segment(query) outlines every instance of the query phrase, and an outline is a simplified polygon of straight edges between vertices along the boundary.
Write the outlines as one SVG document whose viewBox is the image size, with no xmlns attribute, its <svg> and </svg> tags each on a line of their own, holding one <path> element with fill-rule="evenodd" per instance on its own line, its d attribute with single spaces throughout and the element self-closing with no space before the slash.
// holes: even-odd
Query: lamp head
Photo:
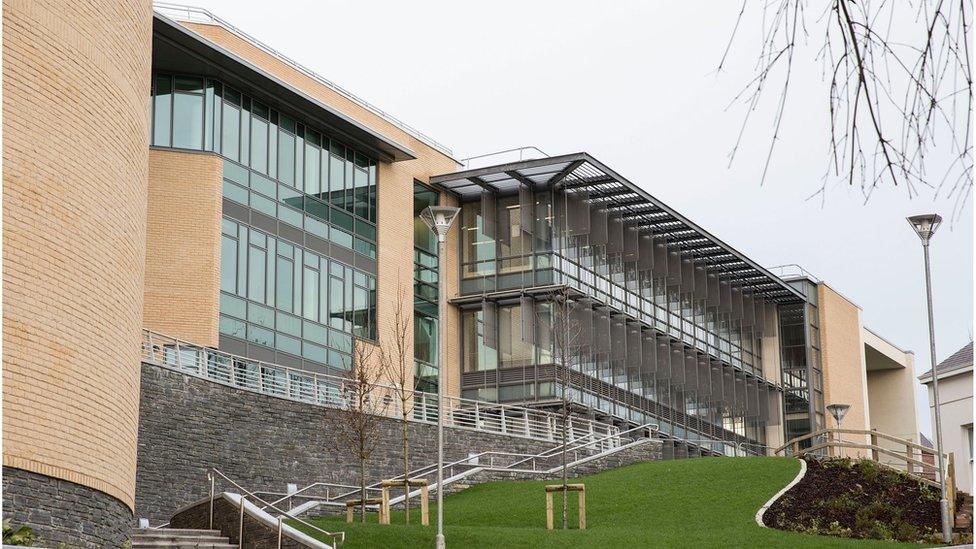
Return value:
<svg viewBox="0 0 976 549">
<path fill-rule="evenodd" d="M 427 206 L 421 213 L 420 217 L 429 228 L 433 232 L 437 235 L 439 241 L 443 242 L 447 234 L 458 214 L 460 210 L 459 208 L 447 206 Z"/>
<path fill-rule="evenodd" d="M 851 406 L 848 404 L 831 404 L 826 406 L 826 410 L 834 417 L 837 424 L 839 426 L 849 410 Z"/>
<path fill-rule="evenodd" d="M 943 219 L 937 214 L 922 214 L 909 217 L 907 219 L 924 244 L 928 242 L 934 234 L 941 223 Z"/>
</svg>

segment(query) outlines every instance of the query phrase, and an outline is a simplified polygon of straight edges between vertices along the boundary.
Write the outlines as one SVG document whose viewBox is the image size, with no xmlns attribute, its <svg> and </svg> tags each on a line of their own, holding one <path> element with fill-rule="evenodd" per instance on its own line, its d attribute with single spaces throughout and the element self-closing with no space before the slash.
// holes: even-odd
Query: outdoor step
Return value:
<svg viewBox="0 0 976 549">
<path fill-rule="evenodd" d="M 198 543 L 191 540 L 184 540 L 180 542 L 133 542 L 131 546 L 134 549 L 155 549 L 159 548 L 180 549 L 238 549 L 239 545 L 227 543 L 214 543 L 202 542 Z"/>
<path fill-rule="evenodd" d="M 165 533 L 171 536 L 220 536 L 221 534 L 220 530 L 206 529 L 188 529 L 166 528 L 136 528 L 132 530 L 133 535 L 140 535 L 145 534 L 150 535 L 160 533 Z"/>
<path fill-rule="evenodd" d="M 163 533 L 157 534 L 136 534 L 132 536 L 133 543 L 150 543 L 157 542 L 180 543 L 187 543 L 191 541 L 195 543 L 229 543 L 229 537 L 218 535 L 195 536 L 185 535 L 172 535 Z"/>
<path fill-rule="evenodd" d="M 180 538 L 172 541 L 163 540 L 143 541 L 132 540 L 132 549 L 154 549 L 158 547 L 172 547 L 187 548 L 198 547 L 201 549 L 230 549 L 238 545 L 232 544 L 227 538 L 217 541 L 210 541 L 198 540 L 191 538 Z"/>
</svg>

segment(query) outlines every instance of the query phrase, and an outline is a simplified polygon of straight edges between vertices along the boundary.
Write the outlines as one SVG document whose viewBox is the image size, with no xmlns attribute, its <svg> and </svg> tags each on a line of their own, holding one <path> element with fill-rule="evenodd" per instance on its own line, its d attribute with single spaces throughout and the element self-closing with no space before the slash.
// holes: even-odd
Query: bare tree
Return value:
<svg viewBox="0 0 976 549">
<path fill-rule="evenodd" d="M 346 454 L 357 460 L 361 504 L 360 519 L 365 523 L 366 511 L 366 502 L 367 472 L 368 464 L 377 445 L 379 429 L 385 417 L 390 400 L 379 383 L 380 371 L 373 362 L 375 347 L 360 341 L 354 341 L 353 350 L 353 367 L 352 378 L 343 391 L 343 402 L 341 406 L 330 410 L 327 417 L 333 432 L 333 441 L 337 452 Z"/>
<path fill-rule="evenodd" d="M 408 421 L 415 393 L 413 367 L 413 362 L 409 345 L 410 319 L 404 309 L 405 291 L 398 277 L 396 299 L 392 305 L 393 313 L 393 320 L 388 340 L 380 349 L 380 363 L 383 374 L 391 385 L 390 391 L 399 404 L 401 427 L 403 458 L 403 478 L 406 495 L 404 499 L 405 519 L 408 525 L 410 520 L 409 493 L 409 445 L 410 437 Z"/>
<path fill-rule="evenodd" d="M 568 286 L 564 286 L 550 291 L 546 297 L 550 307 L 548 317 L 541 320 L 549 323 L 554 362 L 558 365 L 556 379 L 560 389 L 561 410 L 560 433 L 562 449 L 561 454 L 562 505 L 562 528 L 568 530 L 568 444 L 570 436 L 570 392 L 572 384 L 572 362 L 579 354 L 580 348 L 579 343 L 580 327 L 573 317 Z"/>
<path fill-rule="evenodd" d="M 973 166 L 971 153 L 972 85 L 969 44 L 973 7 L 972 0 L 820 0 L 814 23 L 821 37 L 812 43 L 817 49 L 812 58 L 822 64 L 826 110 L 830 124 L 828 168 L 818 194 L 823 195 L 829 178 L 859 185 L 866 200 L 879 184 L 903 185 L 911 197 L 923 186 L 955 196 L 957 212 L 964 206 L 972 186 Z M 755 75 L 734 99 L 745 104 L 746 112 L 738 138 L 730 154 L 730 163 L 741 146 L 743 134 L 768 85 L 778 90 L 772 134 L 761 178 L 765 181 L 784 117 L 796 52 L 809 41 L 810 31 L 806 19 L 810 0 L 776 0 L 759 3 L 763 24 Z M 925 161 L 936 146 L 944 143 L 952 150 L 949 164 L 930 175 Z M 744 0 L 718 69 L 723 70 L 750 0 Z"/>
</svg>

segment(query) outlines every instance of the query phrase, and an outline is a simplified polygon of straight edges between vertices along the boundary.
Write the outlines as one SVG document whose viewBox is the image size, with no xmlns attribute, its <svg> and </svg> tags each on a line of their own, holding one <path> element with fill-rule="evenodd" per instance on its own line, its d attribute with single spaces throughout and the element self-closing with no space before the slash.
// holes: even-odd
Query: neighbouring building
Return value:
<svg viewBox="0 0 976 549">
<path fill-rule="evenodd" d="M 387 343 L 397 315 L 407 319 L 407 352 L 413 359 L 417 420 L 428 421 L 440 372 L 454 418 L 469 418 L 472 427 L 550 429 L 565 384 L 574 415 L 588 431 L 604 433 L 650 424 L 685 456 L 762 454 L 827 425 L 826 404 L 851 404 L 844 427 L 878 430 L 917 442 L 912 390 L 913 356 L 863 327 L 858 306 L 804 271 L 773 273 L 585 152 L 478 167 L 462 166 L 447 148 L 202 9 L 127 3 L 4 0 L 4 230 L 3 508 L 5 517 L 30 524 L 53 540 L 118 546 L 135 518 L 139 430 L 140 369 L 145 358 L 224 385 L 312 404 L 334 403 L 353 367 L 353 350 Z M 418 214 L 429 205 L 459 206 L 462 211 L 446 242 L 444 259 Z M 438 289 L 448 294 L 446 318 L 438 318 Z"/>
<path fill-rule="evenodd" d="M 971 494 L 973 489 L 973 458 L 974 454 L 973 433 L 973 343 L 971 342 L 937 365 L 935 369 L 939 385 L 943 451 L 953 455 L 957 488 Z M 927 387 L 929 406 L 933 428 L 935 424 L 935 410 L 933 388 L 933 370 L 929 370 L 917 378 Z"/>
</svg>

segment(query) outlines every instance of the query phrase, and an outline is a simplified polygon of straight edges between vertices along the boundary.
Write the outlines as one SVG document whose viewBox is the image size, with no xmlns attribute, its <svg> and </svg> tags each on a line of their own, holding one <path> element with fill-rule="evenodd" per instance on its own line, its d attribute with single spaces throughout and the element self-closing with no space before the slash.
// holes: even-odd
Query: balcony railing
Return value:
<svg viewBox="0 0 976 549">
<path fill-rule="evenodd" d="M 356 381 L 349 378 L 294 368 L 260 361 L 193 344 L 149 330 L 143 330 L 142 357 L 144 362 L 239 389 L 314 405 L 336 408 L 347 408 L 350 403 L 348 396 Z M 561 441 L 561 418 L 557 414 L 535 409 L 448 396 L 444 396 L 444 420 L 446 426 L 552 442 Z M 600 450 L 610 449 L 623 443 L 618 435 L 620 428 L 598 421 L 575 417 L 569 421 L 569 441 L 601 440 Z M 436 394 L 412 390 L 412 401 L 407 411 L 408 420 L 428 424 L 436 423 L 438 410 Z M 400 400 L 391 395 L 398 394 L 396 386 L 380 384 L 376 390 L 388 405 L 384 407 L 385 414 L 393 418 L 403 418 Z"/>
</svg>

